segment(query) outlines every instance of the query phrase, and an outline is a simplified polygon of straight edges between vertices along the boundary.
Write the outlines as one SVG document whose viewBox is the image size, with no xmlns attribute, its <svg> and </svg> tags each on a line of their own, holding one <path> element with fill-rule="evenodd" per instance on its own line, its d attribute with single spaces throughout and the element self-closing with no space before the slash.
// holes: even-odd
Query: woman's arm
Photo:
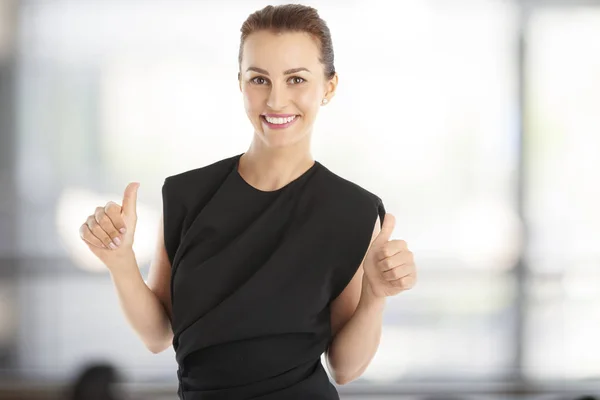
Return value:
<svg viewBox="0 0 600 400">
<path fill-rule="evenodd" d="M 134 252 L 130 252 L 130 256 L 124 258 L 122 264 L 110 268 L 111 274 L 119 299 L 121 307 L 129 323 L 150 351 L 155 354 L 163 351 L 170 346 L 173 338 L 170 320 L 171 311 L 170 302 L 170 275 L 171 267 L 165 248 L 163 232 L 163 222 L 161 217 L 160 225 L 154 258 L 151 265 L 147 285 L 144 281 L 140 273 Z"/>
<path fill-rule="evenodd" d="M 336 317 L 335 326 L 340 329 L 335 336 L 328 352 L 330 369 L 337 383 L 342 384 L 348 383 L 360 376 L 367 367 L 378 348 L 381 334 L 383 310 L 386 298 L 410 289 L 416 284 L 417 274 L 413 253 L 409 250 L 405 241 L 390 239 L 395 226 L 395 216 L 386 213 L 381 229 L 377 220 L 369 248 L 356 275 L 334 304 L 335 310 L 331 315 Z"/>
<path fill-rule="evenodd" d="M 333 302 L 331 308 L 331 322 L 334 339 L 327 351 L 327 361 L 329 370 L 337 384 L 346 384 L 358 378 L 368 366 L 376 352 L 379 345 L 381 333 L 383 312 L 386 298 L 375 298 L 367 288 L 363 289 L 363 278 L 364 272 L 363 267 L 364 259 L 354 277 L 344 290 Z M 373 232 L 371 244 L 380 232 L 380 221 L 378 217 Z"/>
</svg>

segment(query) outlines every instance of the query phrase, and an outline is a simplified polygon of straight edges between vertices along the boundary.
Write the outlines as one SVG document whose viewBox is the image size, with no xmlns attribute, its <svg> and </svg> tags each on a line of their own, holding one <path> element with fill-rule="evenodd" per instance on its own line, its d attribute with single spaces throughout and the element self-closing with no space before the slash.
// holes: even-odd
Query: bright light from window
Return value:
<svg viewBox="0 0 600 400">
<path fill-rule="evenodd" d="M 56 227 L 63 244 L 75 263 L 83 269 L 94 272 L 101 272 L 107 270 L 104 265 L 89 249 L 79 236 L 79 228 L 89 215 L 93 213 L 96 207 L 105 205 L 108 199 L 120 199 L 122 195 L 113 194 L 101 195 L 85 189 L 75 188 L 67 188 L 60 196 L 56 212 Z M 160 213 L 151 207 L 140 202 L 138 197 L 137 208 L 138 219 L 133 247 L 139 267 L 149 263 L 153 257 L 159 225 Z M 122 201 L 112 200 L 120 204 Z"/>
</svg>

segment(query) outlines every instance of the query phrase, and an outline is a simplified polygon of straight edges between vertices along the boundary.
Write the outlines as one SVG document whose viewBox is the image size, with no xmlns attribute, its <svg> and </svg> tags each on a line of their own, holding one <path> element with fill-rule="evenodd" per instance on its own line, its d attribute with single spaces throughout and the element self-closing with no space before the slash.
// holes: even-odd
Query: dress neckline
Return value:
<svg viewBox="0 0 600 400">
<path fill-rule="evenodd" d="M 241 175 L 238 170 L 240 160 L 244 153 L 241 153 L 235 157 L 234 169 L 234 173 L 243 184 L 254 192 L 267 195 L 280 193 L 280 192 L 298 182 L 306 178 L 311 172 L 317 168 L 321 164 L 315 160 L 311 167 L 310 167 L 304 172 L 299 176 L 285 185 L 280 188 L 273 190 L 267 191 L 259 189 L 248 183 Z"/>
</svg>

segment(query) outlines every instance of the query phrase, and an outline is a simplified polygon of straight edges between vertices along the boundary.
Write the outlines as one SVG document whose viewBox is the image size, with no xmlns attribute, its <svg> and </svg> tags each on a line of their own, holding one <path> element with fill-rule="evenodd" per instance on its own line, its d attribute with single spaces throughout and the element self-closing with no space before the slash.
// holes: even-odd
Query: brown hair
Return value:
<svg viewBox="0 0 600 400">
<path fill-rule="evenodd" d="M 244 42 L 249 35 L 255 32 L 266 30 L 276 33 L 291 32 L 304 32 L 310 34 L 317 41 L 321 55 L 320 62 L 324 65 L 325 75 L 327 79 L 331 79 L 335 75 L 333 46 L 330 31 L 324 20 L 320 18 L 316 9 L 308 6 L 296 4 L 288 4 L 275 6 L 270 5 L 249 15 L 241 28 L 241 37 L 238 60 L 239 65 L 241 66 Z"/>
</svg>

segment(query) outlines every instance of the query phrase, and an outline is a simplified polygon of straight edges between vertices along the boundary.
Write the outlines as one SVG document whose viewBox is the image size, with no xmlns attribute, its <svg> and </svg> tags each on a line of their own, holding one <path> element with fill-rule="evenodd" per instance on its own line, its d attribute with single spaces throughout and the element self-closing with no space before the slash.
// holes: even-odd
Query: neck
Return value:
<svg viewBox="0 0 600 400">
<path fill-rule="evenodd" d="M 314 161 L 310 151 L 310 142 L 303 140 L 289 146 L 278 148 L 273 148 L 266 146 L 259 140 L 254 139 L 248 150 L 242 156 L 239 163 L 238 171 L 243 178 L 251 185 L 258 189 L 267 191 L 276 190 L 286 185 L 300 176 L 313 165 Z"/>
</svg>

